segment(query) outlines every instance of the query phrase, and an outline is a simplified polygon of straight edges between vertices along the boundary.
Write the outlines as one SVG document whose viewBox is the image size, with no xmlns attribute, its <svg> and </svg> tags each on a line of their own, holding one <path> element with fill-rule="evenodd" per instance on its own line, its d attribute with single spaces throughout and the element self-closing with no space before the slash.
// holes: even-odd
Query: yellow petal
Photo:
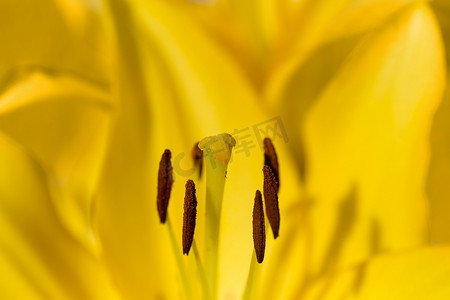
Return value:
<svg viewBox="0 0 450 300">
<path fill-rule="evenodd" d="M 277 47 L 278 43 L 282 36 L 286 35 L 287 27 L 289 23 L 288 12 L 289 1 L 278 0 L 258 1 L 253 0 L 245 1 L 227 0 L 211 1 L 207 3 L 204 1 L 178 1 L 174 0 L 172 5 L 178 5 L 199 24 L 203 27 L 206 32 L 214 42 L 218 44 L 230 54 L 235 60 L 239 62 L 239 66 L 254 84 L 261 85 L 266 75 L 266 68 L 269 64 L 272 51 Z M 204 4 L 199 6 L 199 2 Z"/>
<path fill-rule="evenodd" d="M 440 107 L 436 114 L 431 139 L 432 151 L 429 178 L 427 188 L 429 194 L 430 226 L 431 241 L 434 243 L 445 243 L 450 241 L 450 231 L 447 225 L 449 217 L 449 200 L 450 194 L 447 185 L 446 179 L 450 174 L 450 145 L 448 141 L 449 131 L 450 125 L 449 121 L 450 107 L 450 82 L 447 82 L 447 89 Z M 447 61 L 447 67 L 450 61 L 450 19 L 449 15 L 450 9 L 448 2 L 444 1 L 433 1 L 431 4 L 439 22 L 443 39 L 446 47 Z"/>
<path fill-rule="evenodd" d="M 425 5 L 418 5 L 411 8 L 362 41 L 322 92 L 306 118 L 304 131 L 307 165 L 307 187 L 313 202 L 309 216 L 311 233 L 311 276 L 317 276 L 330 269 L 363 260 L 375 252 L 382 250 L 403 249 L 426 243 L 427 239 L 427 209 L 423 189 L 426 178 L 429 159 L 428 141 L 432 118 L 441 98 L 445 80 L 444 56 L 439 30 L 433 15 Z"/>
<path fill-rule="evenodd" d="M 46 170 L 54 202 L 62 221 L 77 238 L 93 250 L 97 248 L 93 237 L 91 225 L 91 204 L 96 180 L 100 169 L 108 125 L 108 116 L 110 109 L 108 102 L 108 53 L 103 52 L 106 46 L 99 17 L 91 6 L 86 3 L 68 0 L 36 1 L 3 1 L 0 15 L 1 44 L 0 55 L 2 59 L 0 63 L 0 129 L 24 147 Z"/>
<path fill-rule="evenodd" d="M 31 69 L 17 77 L 0 97 L 0 129 L 18 143 L 43 166 L 48 175 L 49 184 L 56 209 L 61 216 L 61 220 L 78 239 L 93 250 L 97 247 L 93 236 L 91 220 L 92 214 L 91 208 L 96 181 L 99 174 L 108 131 L 110 107 L 107 100 L 105 91 L 94 84 L 85 82 L 66 74 L 53 74 L 44 70 L 35 70 Z"/>
<path fill-rule="evenodd" d="M 57 72 L 62 71 L 71 72 L 82 77 L 97 81 L 105 81 L 109 74 L 108 70 L 109 52 L 105 43 L 105 36 L 99 18 L 93 7 L 87 5 L 87 1 L 57 0 L 48 0 L 38 1 L 26 0 L 18 2 L 13 0 L 2 1 L 0 12 L 0 29 L 2 33 L 0 40 L 2 46 L 0 50 L 0 79 L 2 83 L 14 71 L 23 67 L 32 66 L 44 67 Z"/>
<path fill-rule="evenodd" d="M 436 243 L 443 243 L 450 242 L 450 230 L 447 225 L 449 219 L 450 205 L 448 200 L 450 196 L 450 192 L 447 186 L 447 179 L 450 174 L 450 144 L 448 138 L 450 131 L 450 121 L 449 117 L 450 111 L 450 83 L 448 83 L 446 92 L 442 102 L 436 114 L 433 125 L 433 129 L 431 135 L 431 145 L 432 149 L 430 167 L 427 185 L 427 189 L 429 197 L 430 227 L 431 242 Z"/>
<path fill-rule="evenodd" d="M 150 121 L 138 51 L 135 40 L 131 34 L 134 29 L 129 9 L 123 1 L 109 1 L 107 9 L 111 16 L 107 21 L 116 34 L 114 47 L 116 66 L 114 92 L 120 113 L 115 116 L 104 169 L 99 185 L 96 221 L 98 228 L 98 234 L 102 244 L 103 256 L 110 272 L 123 296 L 134 299 L 156 298 L 164 296 L 164 288 L 169 280 L 176 286 L 167 291 L 167 298 L 179 298 L 180 292 L 171 274 L 175 264 L 170 260 L 164 258 L 171 253 L 159 247 L 160 239 L 158 231 L 151 233 L 151 212 L 156 211 L 156 203 L 150 197 L 150 187 L 157 183 L 150 180 L 148 154 L 152 146 L 149 130 Z M 155 213 L 153 226 L 157 225 Z M 154 265 L 148 262 L 154 259 Z"/>
<path fill-rule="evenodd" d="M 0 206 L 0 269 L 0 284 L 3 298 L 12 299 L 117 299 L 113 287 L 101 262 L 93 256 L 67 232 L 54 210 L 47 184 L 46 174 L 33 159 L 26 155 L 22 147 L 1 133 L 0 138 L 0 193 L 1 197 Z"/>
<path fill-rule="evenodd" d="M 291 14 L 289 28 L 275 51 L 268 84 L 265 89 L 265 94 L 269 102 L 276 106 L 285 99 L 283 95 L 292 78 L 300 68 L 304 68 L 305 61 L 316 54 L 317 50 L 325 52 L 323 59 L 329 62 L 329 50 L 328 44 L 342 44 L 341 49 L 336 49 L 341 53 L 346 50 L 347 45 L 350 40 L 358 37 L 362 34 L 372 31 L 376 28 L 390 21 L 393 17 L 416 1 L 410 0 L 373 0 L 365 1 L 341 0 L 330 3 L 326 1 L 313 1 L 291 1 L 294 6 Z"/>
<path fill-rule="evenodd" d="M 450 247 L 436 248 L 425 248 L 403 253 L 376 256 L 365 263 L 348 270 L 328 275 L 312 285 L 303 296 L 302 299 L 374 299 L 390 299 L 394 300 L 409 299 L 448 299 L 450 295 L 450 288 L 446 281 L 450 273 Z M 295 291 L 290 295 L 290 299 L 298 299 L 299 295 Z"/>
<path fill-rule="evenodd" d="M 447 65 L 450 65 L 450 2 L 443 0 L 431 1 L 430 4 L 439 22 L 443 39 L 446 47 Z"/>
</svg>

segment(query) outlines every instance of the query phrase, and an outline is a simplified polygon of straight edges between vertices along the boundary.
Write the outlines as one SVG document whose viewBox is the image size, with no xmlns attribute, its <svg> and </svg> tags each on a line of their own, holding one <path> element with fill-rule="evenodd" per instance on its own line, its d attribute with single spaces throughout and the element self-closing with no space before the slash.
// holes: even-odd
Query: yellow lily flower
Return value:
<svg viewBox="0 0 450 300">
<path fill-rule="evenodd" d="M 279 193 L 281 216 L 280 237 L 273 241 L 269 233 L 264 261 L 256 268 L 260 276 L 251 286 L 253 299 L 412 299 L 446 299 L 450 294 L 446 281 L 450 268 L 449 230 L 446 225 L 447 209 L 445 175 L 450 171 L 445 143 L 447 127 L 446 57 L 449 53 L 448 5 L 443 1 L 432 2 L 399 0 L 343 1 L 224 1 L 197 3 L 181 1 L 92 1 L 52 0 L 44 1 L 5 1 L 0 12 L 1 43 L 0 54 L 0 158 L 2 165 L 0 183 L 0 255 L 2 294 L 7 299 L 165 299 L 196 298 L 202 295 L 193 254 L 177 262 L 168 228 L 160 224 L 155 201 L 159 159 L 166 148 L 172 149 L 175 180 L 168 211 L 181 257 L 182 200 L 185 180 L 194 179 L 197 185 L 198 217 L 195 237 L 200 250 L 204 249 L 206 180 L 196 178 L 188 154 L 197 140 L 223 132 L 257 135 L 254 126 L 275 118 L 285 127 L 286 139 L 279 138 L 276 129 L 264 132 L 272 136 L 279 156 L 281 184 Z M 244 294 L 253 248 L 251 220 L 254 193 L 263 186 L 263 155 L 255 139 L 253 147 L 239 153 L 237 146 L 228 168 L 220 225 L 218 299 L 238 299 Z M 188 271 L 188 290 L 183 283 L 182 268 Z"/>
</svg>

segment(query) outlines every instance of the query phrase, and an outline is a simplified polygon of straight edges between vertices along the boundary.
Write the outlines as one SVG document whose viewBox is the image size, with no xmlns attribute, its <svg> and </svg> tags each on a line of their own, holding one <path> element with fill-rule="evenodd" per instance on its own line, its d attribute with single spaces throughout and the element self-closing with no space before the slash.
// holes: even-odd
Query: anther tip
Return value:
<svg viewBox="0 0 450 300">
<path fill-rule="evenodd" d="M 263 167 L 264 177 L 264 182 L 263 189 L 265 201 L 266 213 L 273 232 L 274 237 L 275 239 L 279 236 L 280 217 L 278 199 L 277 188 L 277 184 L 273 173 L 271 168 L 267 165 Z"/>
<path fill-rule="evenodd" d="M 265 222 L 261 191 L 257 190 L 255 195 L 253 213 L 253 238 L 256 257 L 258 263 L 262 263 L 264 258 L 265 248 L 265 238 L 266 240 L 265 231 Z"/>
<path fill-rule="evenodd" d="M 279 188 L 280 182 L 279 175 L 279 167 L 278 160 L 275 148 L 270 138 L 266 138 L 263 140 L 264 150 L 264 165 L 266 165 L 270 167 L 271 168 L 277 184 L 277 191 Z"/>
<path fill-rule="evenodd" d="M 192 180 L 187 180 L 185 187 L 184 209 L 183 220 L 183 232 L 182 236 L 183 250 L 183 254 L 188 255 L 192 244 L 195 230 L 196 222 L 196 217 L 197 209 L 196 211 L 197 204 L 195 184 Z"/>
<path fill-rule="evenodd" d="M 199 168 L 198 169 L 198 178 L 200 179 L 202 174 L 203 162 L 203 152 L 199 147 L 199 142 L 197 142 L 193 147 L 191 155 L 194 162 L 195 167 Z"/>
<path fill-rule="evenodd" d="M 158 174 L 157 195 L 157 207 L 161 223 L 164 224 L 166 220 L 167 210 L 169 202 L 173 181 L 173 170 L 171 162 L 171 151 L 168 149 L 166 149 L 161 157 Z"/>
</svg>

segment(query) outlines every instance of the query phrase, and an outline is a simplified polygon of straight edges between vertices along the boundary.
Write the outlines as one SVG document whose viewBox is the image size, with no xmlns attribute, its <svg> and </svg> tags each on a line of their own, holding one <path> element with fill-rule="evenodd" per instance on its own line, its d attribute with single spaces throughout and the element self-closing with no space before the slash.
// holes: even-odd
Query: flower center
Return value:
<svg viewBox="0 0 450 300">
<path fill-rule="evenodd" d="M 183 221 L 182 253 L 188 255 L 193 246 L 198 273 L 200 277 L 204 299 L 216 299 L 218 288 L 218 268 L 220 224 L 223 196 L 228 164 L 231 158 L 232 150 L 236 143 L 235 139 L 227 133 L 223 133 L 216 136 L 206 137 L 194 146 L 192 153 L 195 165 L 199 170 L 199 179 L 202 171 L 203 159 L 206 171 L 205 228 L 204 245 L 203 254 L 198 251 L 194 237 L 197 211 L 197 202 L 195 184 L 193 180 L 187 180 L 185 187 L 185 195 Z M 158 176 L 158 185 L 157 206 L 161 223 L 167 223 L 172 246 L 187 298 L 195 299 L 190 280 L 196 276 L 186 272 L 171 223 L 167 211 L 173 180 L 171 160 L 171 153 L 166 149 L 162 156 Z M 266 213 L 275 238 L 278 236 L 280 220 L 278 205 L 279 173 L 277 156 L 271 140 L 266 138 L 264 142 L 264 177 L 263 192 L 265 200 Z M 261 192 L 257 190 L 255 196 L 253 212 L 253 231 L 254 251 L 253 255 L 243 299 L 251 299 L 253 288 L 258 268 L 257 263 L 263 263 L 266 237 L 265 232 L 265 219 Z"/>
</svg>

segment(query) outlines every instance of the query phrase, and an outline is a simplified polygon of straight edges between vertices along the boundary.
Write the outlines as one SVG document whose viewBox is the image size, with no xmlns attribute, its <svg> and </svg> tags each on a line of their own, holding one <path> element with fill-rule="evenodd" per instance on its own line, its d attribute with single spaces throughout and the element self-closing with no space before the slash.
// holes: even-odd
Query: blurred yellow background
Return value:
<svg viewBox="0 0 450 300">
<path fill-rule="evenodd" d="M 206 136 L 227 132 L 239 139 L 227 172 L 220 227 L 218 299 L 240 299 L 246 284 L 253 247 L 251 220 L 254 193 L 263 186 L 261 138 L 272 137 L 280 164 L 280 236 L 275 242 L 269 233 L 259 281 L 255 283 L 253 299 L 450 299 L 450 238 L 450 93 L 447 75 L 450 51 L 450 2 L 401 0 L 216 0 L 191 2 L 184 0 L 2 0 L 0 10 L 0 299 L 188 299 L 166 228 L 159 223 L 156 207 L 156 185 L 159 160 L 165 149 L 172 149 L 175 179 L 169 209 L 181 256 L 181 236 L 184 181 L 195 178 L 190 157 L 192 146 Z M 204 248 L 205 179 L 197 180 L 198 211 L 196 235 L 200 249 Z M 200 283 L 197 277 L 189 279 L 195 299 L 201 299 Z M 193 255 L 181 257 L 185 269 L 195 268 Z"/>
</svg>

